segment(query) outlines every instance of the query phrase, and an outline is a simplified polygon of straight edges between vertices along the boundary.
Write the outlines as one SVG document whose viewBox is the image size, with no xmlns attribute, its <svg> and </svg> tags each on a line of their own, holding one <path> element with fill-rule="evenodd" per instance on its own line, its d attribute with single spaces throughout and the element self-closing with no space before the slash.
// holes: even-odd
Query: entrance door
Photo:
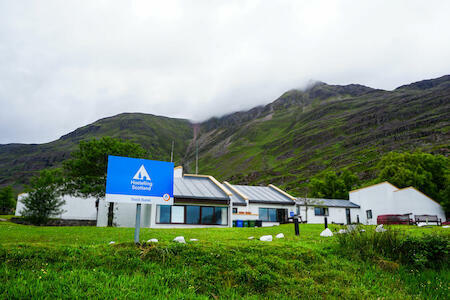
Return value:
<svg viewBox="0 0 450 300">
<path fill-rule="evenodd" d="M 351 220 L 350 209 L 348 208 L 346 208 L 346 214 L 347 224 L 351 225 L 349 224 L 351 224 Z"/>
<path fill-rule="evenodd" d="M 287 209 L 277 209 L 277 222 L 282 223 L 286 223 L 287 221 Z"/>
</svg>

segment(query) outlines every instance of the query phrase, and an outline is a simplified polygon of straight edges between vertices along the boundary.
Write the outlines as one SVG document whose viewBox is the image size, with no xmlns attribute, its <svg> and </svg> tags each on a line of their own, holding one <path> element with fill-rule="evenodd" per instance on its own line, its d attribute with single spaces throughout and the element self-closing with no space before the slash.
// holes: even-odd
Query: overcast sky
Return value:
<svg viewBox="0 0 450 300">
<path fill-rule="evenodd" d="M 358 83 L 377 88 L 390 89 L 411 82 L 450 74 L 450 1 L 242 1 L 186 1 L 42 1 L 0 0 L 0 143 L 39 143 L 52 141 L 73 130 L 101 118 L 124 112 L 141 112 L 200 121 L 209 118 L 271 102 L 286 90 L 303 87 L 310 80 L 319 80 L 332 84 Z"/>
</svg>

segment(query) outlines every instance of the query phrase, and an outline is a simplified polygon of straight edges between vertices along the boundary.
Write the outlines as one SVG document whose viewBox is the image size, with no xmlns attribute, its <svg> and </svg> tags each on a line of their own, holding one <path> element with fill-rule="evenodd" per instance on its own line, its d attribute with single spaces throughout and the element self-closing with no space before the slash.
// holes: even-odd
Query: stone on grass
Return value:
<svg viewBox="0 0 450 300">
<path fill-rule="evenodd" d="M 273 239 L 272 235 L 265 235 L 260 237 L 260 241 L 272 241 Z"/>
<path fill-rule="evenodd" d="M 337 232 L 340 234 L 344 234 L 349 232 L 345 229 L 341 229 Z"/>
<path fill-rule="evenodd" d="M 329 237 L 333 236 L 333 235 L 332 231 L 328 228 L 327 228 L 321 232 L 320 235 L 320 236 L 325 237 Z"/>
<path fill-rule="evenodd" d="M 174 240 L 174 242 L 183 243 L 185 244 L 186 242 L 183 236 L 179 236 L 175 238 L 174 238 L 173 242 Z"/>
<path fill-rule="evenodd" d="M 285 237 L 283 233 L 280 233 L 276 235 L 276 238 L 281 239 L 279 238 L 284 238 Z"/>
<path fill-rule="evenodd" d="M 115 241 L 110 241 L 109 244 L 112 245 L 110 244 L 115 244 Z"/>
<path fill-rule="evenodd" d="M 253 238 L 255 237 L 251 236 L 247 238 L 250 240 L 255 239 Z"/>
<path fill-rule="evenodd" d="M 365 232 L 365 230 L 363 229 L 361 229 L 360 232 Z"/>
<path fill-rule="evenodd" d="M 442 226 L 442 228 L 450 228 L 450 226 L 448 225 L 444 225 L 446 226 Z"/>
<path fill-rule="evenodd" d="M 387 229 L 383 228 L 383 224 L 381 224 L 377 226 L 375 230 L 377 232 L 385 232 L 386 230 Z"/>
<path fill-rule="evenodd" d="M 190 241 L 198 241 L 198 239 L 192 238 L 191 237 Z"/>
<path fill-rule="evenodd" d="M 146 242 L 149 243 L 158 243 L 158 239 L 154 238 L 152 239 L 150 239 Z"/>
</svg>

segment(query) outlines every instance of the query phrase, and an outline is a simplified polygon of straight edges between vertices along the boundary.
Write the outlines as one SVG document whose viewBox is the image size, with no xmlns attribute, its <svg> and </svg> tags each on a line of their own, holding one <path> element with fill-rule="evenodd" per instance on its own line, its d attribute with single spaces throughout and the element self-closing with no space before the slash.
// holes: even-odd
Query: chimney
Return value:
<svg viewBox="0 0 450 300">
<path fill-rule="evenodd" d="M 174 168 L 174 178 L 182 178 L 183 176 L 183 168 L 182 166 L 178 166 Z"/>
</svg>

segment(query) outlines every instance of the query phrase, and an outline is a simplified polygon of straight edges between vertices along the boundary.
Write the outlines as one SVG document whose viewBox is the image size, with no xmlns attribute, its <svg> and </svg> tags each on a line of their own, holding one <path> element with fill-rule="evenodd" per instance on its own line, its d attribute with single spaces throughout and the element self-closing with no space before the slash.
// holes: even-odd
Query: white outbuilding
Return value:
<svg viewBox="0 0 450 300">
<path fill-rule="evenodd" d="M 400 189 L 388 182 L 384 182 L 352 191 L 349 194 L 350 201 L 360 206 L 360 210 L 352 210 L 352 219 L 359 219 L 360 223 L 372 225 L 377 224 L 377 219 L 378 215 L 397 214 L 428 215 L 434 215 L 443 221 L 446 219 L 444 210 L 440 204 L 423 193 L 413 187 L 409 187 Z"/>
</svg>

